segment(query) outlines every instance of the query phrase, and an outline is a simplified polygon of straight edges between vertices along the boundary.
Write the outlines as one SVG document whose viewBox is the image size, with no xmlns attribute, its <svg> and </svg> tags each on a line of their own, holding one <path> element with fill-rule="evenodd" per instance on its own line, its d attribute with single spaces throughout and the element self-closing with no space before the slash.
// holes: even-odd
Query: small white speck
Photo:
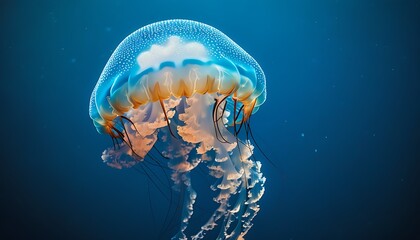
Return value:
<svg viewBox="0 0 420 240">
<path fill-rule="evenodd" d="M 318 151 L 318 149 L 315 149 L 314 152 L 317 153 Z"/>
<path fill-rule="evenodd" d="M 306 135 L 303 133 L 301 133 L 301 137 L 304 137 Z"/>
</svg>

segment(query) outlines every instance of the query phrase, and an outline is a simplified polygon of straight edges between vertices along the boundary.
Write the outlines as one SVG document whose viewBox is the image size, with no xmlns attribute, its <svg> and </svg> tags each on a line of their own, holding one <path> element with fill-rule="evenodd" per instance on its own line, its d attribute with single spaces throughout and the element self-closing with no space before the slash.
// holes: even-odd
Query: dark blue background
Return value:
<svg viewBox="0 0 420 240">
<path fill-rule="evenodd" d="M 263 171 L 267 177 L 266 192 L 261 202 L 262 209 L 246 239 L 420 239 L 419 182 L 420 64 L 420 5 L 406 1 L 293 1 L 138 1 L 41 1 L 18 0 L 1 2 L 1 93 L 1 158 L 0 239 L 152 239 L 158 228 L 153 226 L 144 176 L 130 169 L 120 171 L 107 167 L 100 159 L 101 151 L 112 143 L 109 138 L 97 134 L 88 115 L 88 106 L 90 94 L 109 56 L 123 38 L 140 27 L 159 20 L 185 18 L 205 22 L 224 32 L 257 59 L 267 75 L 268 99 L 253 119 L 253 126 L 261 145 L 278 167 L 274 168 L 263 159 Z M 168 205 L 155 190 L 152 194 L 156 207 Z"/>
</svg>

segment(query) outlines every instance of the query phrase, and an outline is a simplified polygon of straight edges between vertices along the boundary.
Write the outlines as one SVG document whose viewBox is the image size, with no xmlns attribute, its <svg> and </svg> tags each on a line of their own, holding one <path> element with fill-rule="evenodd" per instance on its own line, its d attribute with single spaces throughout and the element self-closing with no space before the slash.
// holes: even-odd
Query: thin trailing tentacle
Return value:
<svg viewBox="0 0 420 240">
<path fill-rule="evenodd" d="M 171 239 L 174 240 L 187 240 L 187 238 L 184 231 L 185 231 L 188 225 L 190 219 L 193 213 L 193 206 L 195 202 L 196 197 L 196 193 L 192 187 L 191 183 L 191 179 L 189 175 L 189 173 L 181 173 L 181 174 L 177 176 L 180 177 L 181 183 L 183 185 L 181 186 L 185 188 L 184 195 L 185 193 L 184 200 L 184 204 L 182 209 L 181 218 L 181 222 L 180 227 L 178 233 Z"/>
<path fill-rule="evenodd" d="M 217 140 L 218 140 L 223 143 L 228 143 L 228 140 L 225 139 L 220 131 L 220 129 L 218 125 L 218 122 L 214 119 L 217 119 L 217 115 L 218 109 L 217 110 L 218 101 L 216 98 L 215 101 L 213 108 L 213 122 L 215 130 L 215 132 Z M 222 139 L 222 140 L 218 137 L 220 136 Z"/>
<path fill-rule="evenodd" d="M 171 128 L 169 120 L 164 106 L 162 99 L 159 98 L 159 101 L 164 114 L 165 119 L 167 123 L 168 128 L 170 132 L 170 133 L 172 136 L 173 137 L 177 139 L 177 138 L 173 132 Z"/>
</svg>

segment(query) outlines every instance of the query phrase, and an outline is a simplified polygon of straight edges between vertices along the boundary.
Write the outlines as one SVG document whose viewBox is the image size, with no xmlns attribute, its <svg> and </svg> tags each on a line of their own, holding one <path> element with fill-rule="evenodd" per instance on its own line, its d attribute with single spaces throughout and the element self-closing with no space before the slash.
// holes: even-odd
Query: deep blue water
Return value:
<svg viewBox="0 0 420 240">
<path fill-rule="evenodd" d="M 267 179 L 266 192 L 261 202 L 261 209 L 246 239 L 277 239 L 281 240 L 324 239 L 420 239 L 419 181 L 420 105 L 420 4 L 407 1 L 263 1 L 118 1 L 43 1 L 15 0 L 1 3 L 1 89 L 1 156 L 0 239 L 153 239 L 158 229 L 152 222 L 145 177 L 132 170 L 115 170 L 102 163 L 100 156 L 102 150 L 111 144 L 110 138 L 97 134 L 88 115 L 88 106 L 90 94 L 109 56 L 121 40 L 140 27 L 159 20 L 183 18 L 204 22 L 221 30 L 246 50 L 260 63 L 267 77 L 268 100 L 253 118 L 253 126 L 262 147 L 276 164 L 277 169 L 263 159 L 263 171 Z M 165 208 L 167 204 L 156 191 L 151 192 L 155 208 Z"/>
</svg>

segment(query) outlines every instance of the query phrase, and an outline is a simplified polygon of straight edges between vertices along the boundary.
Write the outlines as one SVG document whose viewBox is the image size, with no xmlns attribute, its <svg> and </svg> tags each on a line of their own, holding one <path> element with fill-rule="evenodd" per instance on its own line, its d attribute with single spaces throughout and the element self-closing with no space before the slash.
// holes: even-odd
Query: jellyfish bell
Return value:
<svg viewBox="0 0 420 240">
<path fill-rule="evenodd" d="M 215 200 L 219 206 L 196 234 L 192 235 L 191 239 L 202 239 L 207 232 L 217 227 L 221 229 L 218 239 L 242 239 L 252 225 L 252 220 L 259 210 L 258 201 L 264 193 L 264 178 L 261 172 L 261 163 L 253 159 L 254 146 L 248 138 L 250 116 L 256 112 L 266 99 L 266 87 L 264 73 L 256 61 L 246 52 L 223 33 L 209 25 L 189 20 L 169 20 L 151 24 L 137 30 L 122 41 L 110 57 L 91 95 L 89 110 L 90 116 L 98 132 L 110 135 L 114 145 L 103 152 L 102 159 L 109 165 L 117 168 L 130 167 L 138 163 L 142 164 L 152 149 L 159 145 L 159 153 L 165 160 L 167 165 L 172 171 L 171 178 L 178 189 L 183 189 L 184 200 L 179 229 L 173 239 L 186 239 L 185 230 L 193 213 L 194 203 L 197 197 L 190 174 L 200 164 L 207 166 L 210 174 L 217 180 L 212 189 L 219 192 Z M 242 129 L 246 139 L 241 141 L 240 133 Z"/>
</svg>

